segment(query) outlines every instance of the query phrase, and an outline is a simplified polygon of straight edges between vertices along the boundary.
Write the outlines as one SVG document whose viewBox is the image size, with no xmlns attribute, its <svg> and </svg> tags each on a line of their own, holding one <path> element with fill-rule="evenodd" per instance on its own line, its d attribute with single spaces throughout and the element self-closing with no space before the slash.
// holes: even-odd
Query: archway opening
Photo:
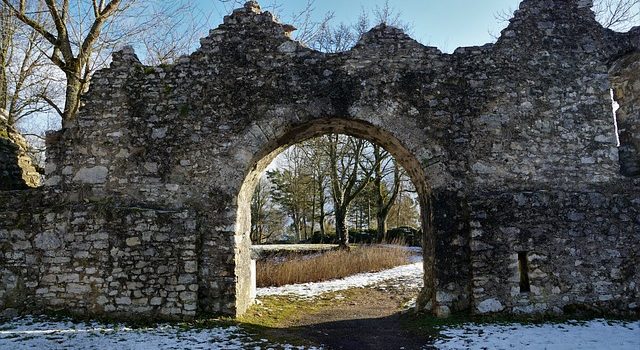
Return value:
<svg viewBox="0 0 640 350">
<path fill-rule="evenodd" d="M 419 246 L 421 238 L 403 234 L 398 228 L 420 231 L 420 207 L 415 187 L 406 172 L 384 148 L 365 140 L 342 134 L 328 134 L 295 144 L 285 150 L 272 162 L 258 182 L 251 199 L 251 240 L 253 245 L 294 244 L 344 244 L 346 249 L 348 244 L 390 244 L 396 242 Z"/>
<path fill-rule="evenodd" d="M 390 240 L 382 232 L 378 232 L 378 220 L 371 215 L 352 215 L 353 201 L 346 204 L 346 217 L 337 215 L 335 208 L 342 205 L 330 197 L 336 194 L 336 186 L 331 184 L 331 172 L 342 172 L 343 180 L 356 169 L 361 175 L 369 177 L 369 182 L 375 183 L 376 157 L 391 160 L 379 170 L 384 173 L 381 182 L 391 182 L 390 178 L 403 175 L 389 170 L 396 164 L 400 173 L 404 173 L 404 181 L 413 184 L 405 189 L 412 193 L 404 193 L 405 198 L 415 202 L 417 210 L 419 239 L 423 249 L 424 283 L 421 299 L 430 299 L 434 295 L 433 256 L 433 239 L 430 200 L 431 190 L 421 165 L 414 155 L 392 134 L 367 122 L 342 119 L 324 119 L 291 128 L 281 136 L 270 142 L 261 153 L 255 156 L 253 166 L 248 173 L 239 193 L 237 205 L 236 238 L 236 274 L 238 278 L 236 292 L 237 314 L 242 315 L 253 302 L 255 295 L 255 260 L 251 259 L 251 237 L 260 239 L 255 220 L 252 225 L 251 214 L 253 201 L 255 211 L 255 198 L 256 188 L 260 196 L 260 182 L 270 170 L 272 181 L 283 181 L 282 174 L 274 170 L 278 165 L 269 168 L 278 155 L 291 156 L 290 152 L 303 152 L 302 146 L 297 146 L 290 151 L 284 151 L 294 145 L 311 146 L 315 143 L 323 143 L 325 156 L 339 156 L 348 146 L 358 148 L 368 154 L 354 160 L 352 153 L 349 161 L 333 162 L 334 166 L 325 164 L 320 166 L 325 168 L 328 184 L 326 191 L 327 208 L 333 210 L 332 220 L 328 220 L 324 223 L 332 226 L 329 230 L 322 228 L 322 221 L 316 216 L 313 224 L 289 217 L 286 224 L 290 227 L 289 241 L 324 241 L 344 245 L 354 238 L 341 236 L 340 221 L 361 234 L 365 217 L 369 230 L 375 226 L 367 223 L 376 221 L 376 232 L 363 240 L 361 236 L 356 238 L 355 242 Z M 358 181 L 350 186 L 342 183 L 342 196 L 353 197 L 354 187 L 367 187 Z M 364 171 L 363 163 L 368 163 L 372 171 Z M 317 207 L 315 215 L 319 215 L 320 209 Z M 332 139 L 337 146 L 330 146 Z M 335 237 L 331 236 L 330 231 L 335 231 Z M 325 211 L 325 220 L 329 217 Z M 396 218 L 396 222 L 402 221 Z"/>
</svg>

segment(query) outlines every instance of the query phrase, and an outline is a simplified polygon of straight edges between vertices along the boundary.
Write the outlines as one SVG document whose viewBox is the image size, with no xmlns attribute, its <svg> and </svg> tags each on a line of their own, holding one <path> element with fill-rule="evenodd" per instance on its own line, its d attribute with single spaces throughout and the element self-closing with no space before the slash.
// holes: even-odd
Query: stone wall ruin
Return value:
<svg viewBox="0 0 640 350">
<path fill-rule="evenodd" d="M 37 190 L 0 192 L 0 308 L 32 310 L 64 310 L 78 314 L 183 319 L 209 313 L 242 314 L 250 304 L 250 253 L 248 205 L 254 183 L 271 159 L 285 147 L 311 137 L 337 131 L 365 138 L 384 146 L 406 167 L 418 188 L 423 213 L 425 284 L 419 306 L 444 316 L 452 312 L 560 313 L 586 308 L 617 314 L 639 313 L 640 181 L 638 174 L 638 105 L 637 72 L 640 32 L 618 33 L 603 28 L 596 22 L 588 0 L 525 0 L 495 44 L 457 49 L 452 55 L 421 45 L 396 28 L 381 25 L 369 31 L 351 51 L 325 55 L 290 39 L 291 27 L 279 23 L 253 1 L 236 11 L 201 41 L 198 51 L 170 66 L 143 66 L 130 48 L 116 53 L 110 68 L 96 73 L 79 116 L 70 128 L 48 136 L 47 185 Z M 610 93 L 612 87 L 621 106 L 619 120 L 622 148 L 617 148 Z M 521 257 L 528 261 L 529 291 L 521 288 Z"/>
</svg>

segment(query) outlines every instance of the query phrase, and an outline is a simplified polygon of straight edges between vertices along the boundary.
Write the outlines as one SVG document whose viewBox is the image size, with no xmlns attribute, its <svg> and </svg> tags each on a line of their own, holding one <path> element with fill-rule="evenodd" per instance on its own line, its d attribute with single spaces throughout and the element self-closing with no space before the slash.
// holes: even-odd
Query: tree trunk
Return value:
<svg viewBox="0 0 640 350">
<path fill-rule="evenodd" d="M 401 221 L 400 214 L 401 216 L 401 205 L 398 205 L 397 208 L 396 216 L 396 220 L 395 227 L 399 227 L 402 226 Z M 399 193 L 398 199 L 398 203 L 402 203 L 402 193 Z"/>
<path fill-rule="evenodd" d="M 341 249 L 349 249 L 349 236 L 348 229 L 346 221 L 347 211 L 342 208 L 336 208 L 335 212 L 336 222 L 336 233 L 339 240 L 339 244 Z"/>
<path fill-rule="evenodd" d="M 80 106 L 80 98 L 82 90 L 83 85 L 81 81 L 78 77 L 79 73 L 73 72 L 66 72 L 67 86 L 65 96 L 65 105 L 62 117 L 62 127 L 67 128 L 71 126 L 71 122 L 75 119 L 77 113 Z"/>
<path fill-rule="evenodd" d="M 325 234 L 325 228 L 324 224 L 325 216 L 325 212 L 324 208 L 326 200 L 325 194 L 324 192 L 324 188 L 322 184 L 322 180 L 319 183 L 319 192 L 320 194 L 318 206 L 319 206 L 319 216 L 318 220 L 319 222 L 320 238 L 320 242 L 324 244 Z"/>
<path fill-rule="evenodd" d="M 291 216 L 292 216 L 294 231 L 295 236 L 297 241 L 296 243 L 299 243 L 301 238 L 299 220 L 298 216 L 296 213 L 296 211 L 293 211 Z"/>
<path fill-rule="evenodd" d="M 325 243 L 325 234 L 326 236 L 325 229 L 324 220 L 325 216 L 326 215 L 322 214 L 319 219 L 319 223 L 320 227 L 319 226 L 320 234 L 320 243 Z"/>
<path fill-rule="evenodd" d="M 382 172 L 380 161 L 378 161 L 376 165 L 375 170 L 374 185 L 376 193 L 376 207 L 377 229 L 377 241 L 381 243 L 385 241 L 386 237 L 386 218 L 383 219 L 385 225 L 381 225 L 381 219 L 385 206 L 385 202 L 383 197 L 383 193 Z M 376 159 L 379 160 L 381 159 L 380 150 L 378 146 L 375 146 L 374 149 Z"/>
<path fill-rule="evenodd" d="M 320 239 L 320 243 L 325 243 L 325 234 L 326 236 L 325 227 L 325 219 L 326 215 L 324 211 L 324 203 L 322 203 L 321 207 L 320 205 L 319 223 Z"/>
<path fill-rule="evenodd" d="M 314 187 L 313 194 L 312 202 L 311 215 L 310 221 L 311 229 L 311 237 L 313 237 L 315 233 L 315 221 L 316 215 L 315 217 L 316 212 L 316 208 L 317 194 Z"/>
<path fill-rule="evenodd" d="M 0 57 L 0 109 L 6 110 L 7 109 L 8 101 L 8 83 L 6 75 L 5 67 L 4 66 L 4 62 L 1 62 L 5 59 L 2 57 Z"/>
<path fill-rule="evenodd" d="M 9 53 L 10 48 L 13 44 L 13 19 L 9 14 L 9 10 L 3 2 L 0 6 L 2 12 L 0 15 L 0 28 L 2 32 L 0 35 L 1 44 L 0 42 L 0 109 L 6 109 L 9 103 L 8 88 L 8 79 Z"/>
<path fill-rule="evenodd" d="M 369 197 L 367 200 L 367 229 L 370 230 L 371 230 L 371 201 Z"/>
<path fill-rule="evenodd" d="M 379 214 L 376 216 L 377 222 L 377 234 L 378 240 L 382 243 L 388 243 L 387 240 L 387 213 L 382 213 L 384 214 Z"/>
<path fill-rule="evenodd" d="M 308 238 L 308 232 L 307 217 L 308 216 L 304 215 L 302 217 L 302 228 L 304 236 L 304 237 L 305 242 Z"/>
</svg>

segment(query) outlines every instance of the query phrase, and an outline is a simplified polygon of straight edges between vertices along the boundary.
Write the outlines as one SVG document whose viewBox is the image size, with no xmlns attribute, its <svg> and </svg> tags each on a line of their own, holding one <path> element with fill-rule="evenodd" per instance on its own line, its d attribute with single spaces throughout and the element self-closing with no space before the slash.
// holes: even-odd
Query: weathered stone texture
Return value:
<svg viewBox="0 0 640 350">
<path fill-rule="evenodd" d="M 40 288 L 55 288 L 56 306 L 96 313 L 134 313 L 139 315 L 188 316 L 203 312 L 242 313 L 251 301 L 249 222 L 249 201 L 257 178 L 279 151 L 293 143 L 331 132 L 345 133 L 375 141 L 392 153 L 407 170 L 418 190 L 424 219 L 425 285 L 420 304 L 442 315 L 461 310 L 480 312 L 557 312 L 575 304 L 610 308 L 610 312 L 637 313 L 637 273 L 629 267 L 637 262 L 640 179 L 624 178 L 624 166 L 638 160 L 618 156 L 609 89 L 615 85 L 625 117 L 622 124 L 636 143 L 638 126 L 636 76 L 638 31 L 617 33 L 601 28 L 585 0 L 525 0 L 496 44 L 458 49 L 451 55 L 418 43 L 397 29 L 382 24 L 365 35 L 352 51 L 329 55 L 308 49 L 288 37 L 292 27 L 275 22 L 272 15 L 251 2 L 228 17 L 202 41 L 198 51 L 170 66 L 144 67 L 129 48 L 115 54 L 111 67 L 97 73 L 74 126 L 48 137 L 47 185 L 68 200 L 61 210 L 64 218 L 47 223 L 63 236 L 42 235 L 40 216 L 54 210 L 43 203 L 30 213 L 0 202 L 1 215 L 26 216 L 36 226 L 21 229 L 15 219 L 0 221 L 7 254 L 22 252 L 22 257 L 2 262 L 10 281 L 28 281 L 32 300 L 52 308 L 47 298 L 33 294 Z M 531 293 L 514 293 L 514 259 L 521 250 L 529 252 Z M 40 250 L 60 244 L 61 261 L 31 265 Z M 105 201 L 108 208 L 156 208 L 139 211 L 127 209 L 108 220 L 98 208 Z M 108 236 L 106 249 L 87 242 L 87 236 L 101 232 Z M 42 282 L 42 276 L 57 276 L 56 268 L 74 282 Z M 82 270 L 89 270 L 104 281 L 86 284 Z M 175 241 L 169 244 L 156 238 L 166 228 Z M 80 212 L 89 225 L 72 224 Z M 113 273 L 122 276 L 122 281 L 105 281 Z M 51 192 L 35 192 L 32 198 L 49 197 Z M 28 239 L 11 234 L 17 227 Z M 168 271 L 150 271 L 166 264 Z M 626 56 L 629 64 L 614 65 Z"/>
<path fill-rule="evenodd" d="M 520 313 L 563 312 L 583 308 L 609 313 L 638 312 L 638 298 L 640 294 L 640 272 L 637 268 L 640 260 L 636 250 L 640 245 L 640 193 L 631 186 L 626 191 L 620 188 L 593 188 L 585 192 L 569 192 L 553 190 L 543 190 L 510 194 L 478 193 L 471 202 L 472 210 L 471 224 L 473 241 L 471 245 L 471 255 L 473 275 L 473 297 L 477 312 L 483 313 L 482 302 L 500 301 L 501 311 Z M 528 252 L 531 292 L 520 292 L 517 252 Z"/>
<path fill-rule="evenodd" d="M 0 194 L 1 211 L 0 248 L 1 273 L 3 282 L 0 286 L 0 308 L 63 310 L 78 314 L 105 314 L 133 317 L 144 314 L 164 318 L 186 318 L 195 316 L 197 308 L 198 279 L 197 222 L 193 212 L 187 210 L 169 211 L 127 206 L 106 201 L 87 204 L 83 201 L 76 202 L 51 192 L 38 190 L 31 192 L 7 192 Z M 29 211 L 19 210 L 28 205 Z"/>
</svg>

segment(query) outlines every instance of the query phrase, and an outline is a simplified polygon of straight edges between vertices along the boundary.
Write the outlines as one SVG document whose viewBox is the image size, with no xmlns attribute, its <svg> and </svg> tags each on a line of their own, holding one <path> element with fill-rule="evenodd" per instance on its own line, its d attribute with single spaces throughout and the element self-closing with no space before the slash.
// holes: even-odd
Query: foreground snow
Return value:
<svg viewBox="0 0 640 350">
<path fill-rule="evenodd" d="M 514 324 L 510 325 L 471 325 L 444 329 L 440 333 L 447 340 L 440 340 L 435 343 L 436 347 L 443 350 L 466 349 L 510 349 L 549 350 L 556 349 L 568 350 L 572 349 L 581 350 L 600 350 L 604 349 L 619 350 L 640 350 L 640 322 L 619 322 L 600 320 L 587 322 L 570 322 L 559 324 L 525 325 Z"/>
<path fill-rule="evenodd" d="M 587 322 L 569 322 L 558 324 L 524 325 L 519 324 L 503 325 L 469 325 L 443 328 L 440 332 L 442 339 L 431 345 L 442 350 L 475 349 L 489 349 L 493 350 L 508 349 L 551 350 L 599 350 L 603 349 L 620 350 L 640 350 L 640 322 L 615 322 L 603 320 Z M 342 279 L 324 282 L 300 284 L 271 288 L 258 288 L 258 296 L 285 295 L 303 298 L 312 298 L 325 293 L 361 287 L 372 287 L 393 290 L 399 288 L 421 288 L 423 283 L 423 264 L 418 256 L 415 263 L 380 272 L 359 274 Z"/>
<path fill-rule="evenodd" d="M 279 287 L 257 288 L 257 297 L 280 295 L 295 296 L 303 298 L 311 298 L 326 293 L 362 287 L 366 287 L 381 284 L 390 281 L 395 284 L 401 285 L 407 288 L 421 288 L 423 281 L 423 264 L 421 261 L 410 264 L 379 272 L 358 274 L 341 279 L 322 282 L 288 285 Z"/>
<path fill-rule="evenodd" d="M 133 329 L 120 325 L 106 325 L 95 323 L 80 323 L 49 321 L 30 317 L 16 320 L 8 323 L 0 324 L 0 349 L 35 349 L 39 350 L 56 349 L 76 349 L 80 350 L 103 349 L 134 349 L 139 350 L 178 349 L 304 349 L 284 344 L 272 344 L 264 340 L 255 340 L 237 327 L 202 329 L 185 329 L 168 325 L 142 329 Z M 351 276 L 345 279 L 272 288 L 258 288 L 258 296 L 275 295 L 293 295 L 310 298 L 324 293 L 374 285 L 379 288 L 391 285 L 402 285 L 415 288 L 421 288 L 423 271 L 421 257 L 416 257 L 413 264 L 375 273 L 368 273 Z"/>
<path fill-rule="evenodd" d="M 269 343 L 265 340 L 255 340 L 237 327 L 220 327 L 208 329 L 185 329 L 167 325 L 143 329 L 133 329 L 120 325 L 103 325 L 96 323 L 79 323 L 38 320 L 34 318 L 23 318 L 0 325 L 0 349 L 31 350 L 76 349 L 80 350 L 127 349 L 143 350 L 178 349 L 316 349 Z M 509 349 L 548 350 L 598 350 L 602 349 L 621 350 L 640 350 L 640 322 L 625 322 L 596 320 L 588 322 L 569 322 L 561 324 L 521 325 L 467 325 L 442 329 L 440 333 L 443 339 L 436 341 L 435 348 L 443 350 L 472 349 L 490 349 L 494 350 Z"/>
<path fill-rule="evenodd" d="M 264 340 L 256 341 L 237 327 L 220 327 L 208 329 L 184 329 L 174 326 L 163 325 L 153 328 L 133 329 L 120 325 L 103 325 L 96 323 L 79 323 L 37 320 L 31 317 L 20 319 L 0 325 L 0 349 L 24 350 L 31 349 L 43 350 L 64 349 L 83 350 L 124 349 L 147 350 L 170 349 L 223 349 L 227 350 L 242 349 L 304 349 L 304 347 L 296 347 L 289 345 L 271 344 Z"/>
</svg>

